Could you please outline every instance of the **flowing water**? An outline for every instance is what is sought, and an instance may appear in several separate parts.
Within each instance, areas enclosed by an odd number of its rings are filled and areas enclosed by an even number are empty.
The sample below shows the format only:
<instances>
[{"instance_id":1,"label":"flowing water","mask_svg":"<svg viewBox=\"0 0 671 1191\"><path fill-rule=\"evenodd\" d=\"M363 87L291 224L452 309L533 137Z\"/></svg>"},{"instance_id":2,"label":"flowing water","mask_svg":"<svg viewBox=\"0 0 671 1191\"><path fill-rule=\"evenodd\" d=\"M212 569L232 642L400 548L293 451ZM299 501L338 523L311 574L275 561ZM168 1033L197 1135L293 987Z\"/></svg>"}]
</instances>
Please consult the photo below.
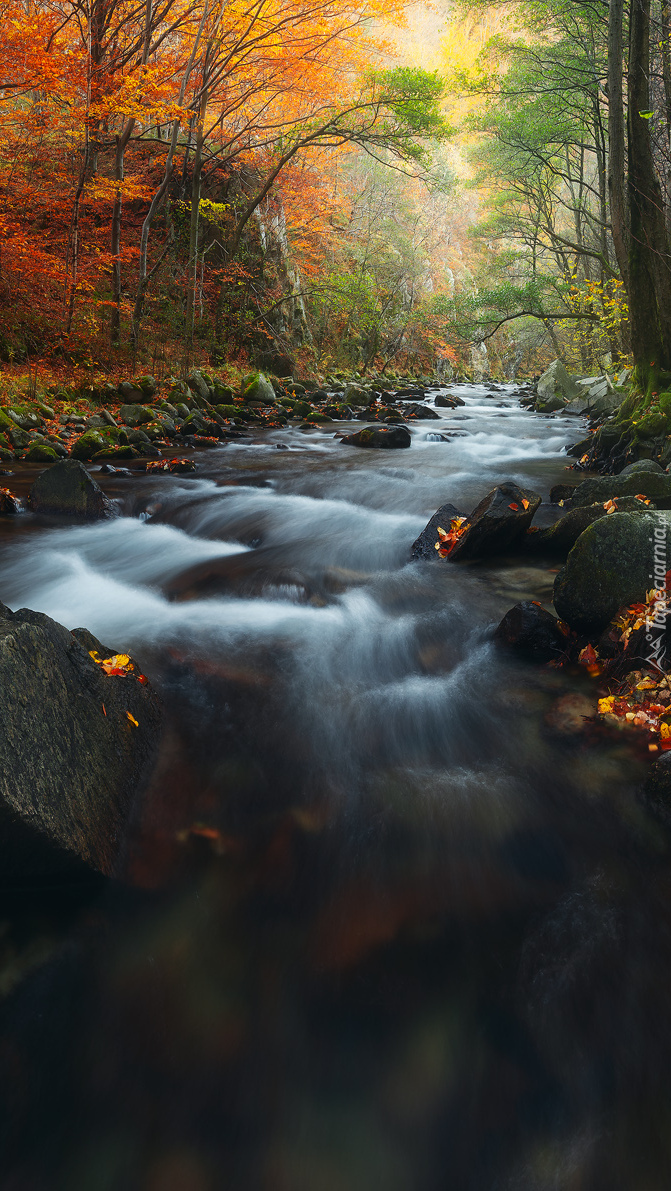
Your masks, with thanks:
<instances>
[{"instance_id":1,"label":"flowing water","mask_svg":"<svg viewBox=\"0 0 671 1191\"><path fill-rule=\"evenodd\" d=\"M199 455L197 476L141 476L107 481L121 515L83 528L20 518L4 526L0 599L46 612L70 628L85 624L111 649L132 651L163 696L169 726L151 787L135 810L119 879L77 900L22 894L4 899L0 924L0 1085L3 1188L25 1191L654 1191L671 1187L671 875L667 839L634 797L644 766L628 742L608 740L582 728L596 689L587 677L514 661L493 648L490 629L519 598L550 602L556 562L520 556L474 564L409 563L409 546L437 507L448 500L467 513L495 483L510 478L544 495L566 476L564 446L583 432L573 419L543 418L520 409L512 389L461 388L466 406L415 426L410 451L356 451L333 438L334 427L265 433Z\"/></svg>"}]
</instances>

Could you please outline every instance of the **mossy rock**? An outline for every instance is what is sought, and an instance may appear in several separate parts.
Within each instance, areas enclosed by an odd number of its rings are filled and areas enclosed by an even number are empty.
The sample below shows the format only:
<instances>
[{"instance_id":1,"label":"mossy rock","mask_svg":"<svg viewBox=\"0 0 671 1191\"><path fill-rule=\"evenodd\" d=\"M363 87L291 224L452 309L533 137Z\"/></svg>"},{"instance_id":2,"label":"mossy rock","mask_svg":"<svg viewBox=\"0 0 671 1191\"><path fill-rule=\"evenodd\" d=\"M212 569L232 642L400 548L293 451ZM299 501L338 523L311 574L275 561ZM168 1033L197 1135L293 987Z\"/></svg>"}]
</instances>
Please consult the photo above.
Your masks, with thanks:
<instances>
[{"instance_id":1,"label":"mossy rock","mask_svg":"<svg viewBox=\"0 0 671 1191\"><path fill-rule=\"evenodd\" d=\"M572 497L572 507L576 508L621 497L641 494L653 500L660 509L671 508L671 476L661 471L646 471L626 474L588 479L579 485Z\"/></svg>"},{"instance_id":2,"label":"mossy rock","mask_svg":"<svg viewBox=\"0 0 671 1191\"><path fill-rule=\"evenodd\" d=\"M632 422L632 428L637 439L649 439L668 433L669 428L669 423L667 417L660 410L652 408L639 419Z\"/></svg>"},{"instance_id":3,"label":"mossy rock","mask_svg":"<svg viewBox=\"0 0 671 1191\"><path fill-rule=\"evenodd\" d=\"M33 443L23 456L24 460L30 462L45 462L56 461L59 457L55 449L44 443Z\"/></svg>"},{"instance_id":4,"label":"mossy rock","mask_svg":"<svg viewBox=\"0 0 671 1191\"><path fill-rule=\"evenodd\" d=\"M311 422L319 424L320 423L328 423L332 422L332 418L324 413L320 412L312 412L309 416Z\"/></svg>"},{"instance_id":5,"label":"mossy rock","mask_svg":"<svg viewBox=\"0 0 671 1191\"><path fill-rule=\"evenodd\" d=\"M239 413L239 408L233 404L219 404L213 407L218 415L227 420L236 418Z\"/></svg>"},{"instance_id":6,"label":"mossy rock","mask_svg":"<svg viewBox=\"0 0 671 1191\"><path fill-rule=\"evenodd\" d=\"M251 374L244 379L241 391L244 402L259 401L265 404L272 404L275 400L275 392L271 384L263 373L257 372Z\"/></svg>"},{"instance_id":7,"label":"mossy rock","mask_svg":"<svg viewBox=\"0 0 671 1191\"><path fill-rule=\"evenodd\" d=\"M38 429L42 427L43 421L39 415L25 406L17 405L13 405L8 410L9 417L23 430L28 431Z\"/></svg>"},{"instance_id":8,"label":"mossy rock","mask_svg":"<svg viewBox=\"0 0 671 1191\"><path fill-rule=\"evenodd\" d=\"M227 405L232 403L234 396L234 390L215 379L213 386L213 401Z\"/></svg>"},{"instance_id":9,"label":"mossy rock","mask_svg":"<svg viewBox=\"0 0 671 1191\"><path fill-rule=\"evenodd\" d=\"M654 584L653 578L655 566L654 529L663 529L661 541L669 545L669 521L662 516L643 511L639 513L617 512L596 521L582 533L569 553L566 563L555 579L554 602L558 615L573 628L583 631L602 629L622 606L643 601L647 592Z\"/></svg>"},{"instance_id":10,"label":"mossy rock","mask_svg":"<svg viewBox=\"0 0 671 1191\"><path fill-rule=\"evenodd\" d=\"M74 444L70 452L72 459L87 461L93 459L94 455L106 446L105 440L99 432L95 430L91 430L85 432Z\"/></svg>"},{"instance_id":11,"label":"mossy rock","mask_svg":"<svg viewBox=\"0 0 671 1191\"><path fill-rule=\"evenodd\" d=\"M148 375L135 377L132 382L141 392L145 399L150 399L155 395L158 386L155 377Z\"/></svg>"},{"instance_id":12,"label":"mossy rock","mask_svg":"<svg viewBox=\"0 0 671 1191\"><path fill-rule=\"evenodd\" d=\"M98 452L93 456L93 461L96 462L109 460L130 459L139 457L140 453L136 448L129 444L125 445L109 446Z\"/></svg>"},{"instance_id":13,"label":"mossy rock","mask_svg":"<svg viewBox=\"0 0 671 1191\"><path fill-rule=\"evenodd\" d=\"M9 462L15 460L16 457L14 451L4 446L0 446L0 461L5 462Z\"/></svg>"}]
</instances>

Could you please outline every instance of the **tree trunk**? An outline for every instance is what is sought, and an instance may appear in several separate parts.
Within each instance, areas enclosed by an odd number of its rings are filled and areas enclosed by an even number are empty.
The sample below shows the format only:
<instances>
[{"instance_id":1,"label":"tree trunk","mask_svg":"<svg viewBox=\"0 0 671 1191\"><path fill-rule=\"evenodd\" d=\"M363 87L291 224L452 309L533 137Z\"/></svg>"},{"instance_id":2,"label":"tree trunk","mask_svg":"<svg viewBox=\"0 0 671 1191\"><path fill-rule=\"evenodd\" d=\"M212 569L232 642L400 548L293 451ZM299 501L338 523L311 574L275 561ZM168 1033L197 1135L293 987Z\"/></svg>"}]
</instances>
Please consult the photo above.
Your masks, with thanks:
<instances>
[{"instance_id":1,"label":"tree trunk","mask_svg":"<svg viewBox=\"0 0 671 1191\"><path fill-rule=\"evenodd\" d=\"M613 245L621 277L628 290L628 242L625 191L625 128L623 94L623 24L624 0L610 0L609 9L608 66L608 126L609 160L608 182Z\"/></svg>"},{"instance_id":2,"label":"tree trunk","mask_svg":"<svg viewBox=\"0 0 671 1191\"><path fill-rule=\"evenodd\" d=\"M111 230L112 276L113 299L114 305L111 316L110 340L112 345L118 345L120 334L121 282L121 264L120 260L121 234L122 195L120 187L115 191ZM124 176L124 164L125 150L135 125L135 118L130 116L121 134L116 139L115 168L115 180L119 183L123 182Z\"/></svg>"},{"instance_id":3,"label":"tree trunk","mask_svg":"<svg viewBox=\"0 0 671 1191\"><path fill-rule=\"evenodd\" d=\"M650 393L656 386L659 373L671 368L671 266L661 190L654 168L648 114L650 103L649 75L650 63L650 0L631 0L628 93L629 206L630 211L629 298L632 347L638 380L642 388Z\"/></svg>"}]
</instances>

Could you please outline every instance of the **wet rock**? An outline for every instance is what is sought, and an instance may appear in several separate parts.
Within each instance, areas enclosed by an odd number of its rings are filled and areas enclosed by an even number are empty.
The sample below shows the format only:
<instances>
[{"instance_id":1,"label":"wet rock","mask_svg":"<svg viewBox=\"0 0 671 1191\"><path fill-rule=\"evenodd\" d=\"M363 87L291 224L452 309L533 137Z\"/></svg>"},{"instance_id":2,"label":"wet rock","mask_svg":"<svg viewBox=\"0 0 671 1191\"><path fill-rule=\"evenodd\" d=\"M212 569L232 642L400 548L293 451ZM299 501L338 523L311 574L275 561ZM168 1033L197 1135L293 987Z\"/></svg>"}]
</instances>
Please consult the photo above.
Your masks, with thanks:
<instances>
[{"instance_id":1,"label":"wet rock","mask_svg":"<svg viewBox=\"0 0 671 1191\"><path fill-rule=\"evenodd\" d=\"M93 462L99 462L112 459L132 459L138 457L139 453L138 449L130 444L114 446L110 445L99 451L93 457ZM113 471L118 470L124 471L127 469L118 469L112 468ZM105 467L100 470L105 470Z\"/></svg>"},{"instance_id":2,"label":"wet rock","mask_svg":"<svg viewBox=\"0 0 671 1191\"><path fill-rule=\"evenodd\" d=\"M450 522L461 515L460 511L450 503L446 503L438 509L431 518L422 532L411 546L411 559L429 559L433 560L441 558L434 547L438 539L437 530L439 526L448 533Z\"/></svg>"},{"instance_id":3,"label":"wet rock","mask_svg":"<svg viewBox=\"0 0 671 1191\"><path fill-rule=\"evenodd\" d=\"M451 394L447 395L438 393L434 403L436 408L455 408L465 405L465 401L460 397L455 394Z\"/></svg>"},{"instance_id":4,"label":"wet rock","mask_svg":"<svg viewBox=\"0 0 671 1191\"><path fill-rule=\"evenodd\" d=\"M497 644L514 650L522 655L541 662L549 661L565 649L566 639L558 627L555 617L537 603L532 601L522 601L508 611L494 632L494 639Z\"/></svg>"},{"instance_id":5,"label":"wet rock","mask_svg":"<svg viewBox=\"0 0 671 1191\"><path fill-rule=\"evenodd\" d=\"M154 412L145 406L137 403L135 404L126 404L122 405L118 413L118 417L120 421L131 428L135 428L143 424L152 422L155 417Z\"/></svg>"},{"instance_id":6,"label":"wet rock","mask_svg":"<svg viewBox=\"0 0 671 1191\"><path fill-rule=\"evenodd\" d=\"M526 540L527 547L533 550L545 550L565 557L583 532L592 524L601 518L614 515L608 512L601 502L571 510L551 526L529 534ZM634 513L643 512L650 508L637 501L632 497L621 497L617 503L617 511Z\"/></svg>"},{"instance_id":7,"label":"wet rock","mask_svg":"<svg viewBox=\"0 0 671 1191\"><path fill-rule=\"evenodd\" d=\"M659 471L643 470L617 476L607 476L587 479L579 485L572 497L572 506L576 508L620 497L641 494L652 499L659 509L671 509L671 476Z\"/></svg>"},{"instance_id":8,"label":"wet rock","mask_svg":"<svg viewBox=\"0 0 671 1191\"><path fill-rule=\"evenodd\" d=\"M645 783L641 792L640 799L648 810L667 827L671 827L671 752L665 752L654 761L648 771Z\"/></svg>"},{"instance_id":9,"label":"wet rock","mask_svg":"<svg viewBox=\"0 0 671 1191\"><path fill-rule=\"evenodd\" d=\"M103 658L117 651L106 649L86 630L69 631L45 615L24 609L14 613L0 604L0 825L0 883L84 874L84 866L111 875L115 870L123 842L124 827L134 799L149 774L158 744L161 719L159 700L151 689L133 677L110 677L88 654L95 648Z\"/></svg>"},{"instance_id":10,"label":"wet rock","mask_svg":"<svg viewBox=\"0 0 671 1191\"><path fill-rule=\"evenodd\" d=\"M433 408L420 404L412 404L405 407L404 411L405 417L412 417L421 420L440 420L440 415L435 412Z\"/></svg>"},{"instance_id":11,"label":"wet rock","mask_svg":"<svg viewBox=\"0 0 671 1191\"><path fill-rule=\"evenodd\" d=\"M7 515L11 516L19 514L22 510L21 502L19 498L13 494L10 490L0 487L0 515Z\"/></svg>"},{"instance_id":12,"label":"wet rock","mask_svg":"<svg viewBox=\"0 0 671 1191\"><path fill-rule=\"evenodd\" d=\"M110 506L98 484L93 480L81 462L77 460L69 459L57 462L38 476L30 491L29 502L31 509L36 513L61 515L91 519L107 516L110 511Z\"/></svg>"},{"instance_id":13,"label":"wet rock","mask_svg":"<svg viewBox=\"0 0 671 1191\"><path fill-rule=\"evenodd\" d=\"M562 501L570 499L578 486L577 484L571 484L562 483L554 485L550 490L549 497L551 504L558 504Z\"/></svg>"},{"instance_id":14,"label":"wet rock","mask_svg":"<svg viewBox=\"0 0 671 1191\"><path fill-rule=\"evenodd\" d=\"M468 518L468 527L454 547L450 556L451 560L474 558L500 553L525 534L534 515L541 503L541 498L534 493L523 489L510 481L494 489L481 501Z\"/></svg>"},{"instance_id":15,"label":"wet rock","mask_svg":"<svg viewBox=\"0 0 671 1191\"><path fill-rule=\"evenodd\" d=\"M596 520L579 536L554 584L554 602L558 615L574 628L584 630L603 628L612 618L621 606L641 601L651 586L654 569L653 529L659 525L668 530L668 522L647 512L639 513L618 512Z\"/></svg>"},{"instance_id":16,"label":"wet rock","mask_svg":"<svg viewBox=\"0 0 671 1191\"><path fill-rule=\"evenodd\" d=\"M411 435L405 426L394 426L387 428L379 428L367 427L351 435L345 436L341 440L344 444L359 447L386 449L397 449L411 447Z\"/></svg>"}]
</instances>

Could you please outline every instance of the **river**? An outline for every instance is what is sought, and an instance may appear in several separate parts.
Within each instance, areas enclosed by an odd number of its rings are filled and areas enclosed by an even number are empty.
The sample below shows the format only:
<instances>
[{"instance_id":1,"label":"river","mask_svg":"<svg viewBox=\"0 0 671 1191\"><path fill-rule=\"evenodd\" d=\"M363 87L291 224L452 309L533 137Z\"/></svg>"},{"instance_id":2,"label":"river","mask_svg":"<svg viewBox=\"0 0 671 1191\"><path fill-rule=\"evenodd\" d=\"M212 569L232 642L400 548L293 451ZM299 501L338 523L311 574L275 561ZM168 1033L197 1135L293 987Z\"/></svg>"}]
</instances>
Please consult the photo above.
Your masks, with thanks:
<instances>
[{"instance_id":1,"label":"river","mask_svg":"<svg viewBox=\"0 0 671 1191\"><path fill-rule=\"evenodd\" d=\"M265 432L198 455L197 474L106 479L120 516L82 528L18 517L1 528L2 601L46 612L70 628L84 624L112 649L132 651L163 696L170 726L151 788L134 813L119 882L107 882L81 898L17 891L4 896L0 916L0 1084L3 1187L13 1191L593 1191L667 1191L671 1183L671 873L667 839L634 798L644 765L630 744L583 730L580 713L596 691L588 676L519 662L494 650L491 627L521 598L550 602L556 562L519 556L480 564L409 563L409 547L435 509L448 500L467 513L497 481L513 480L543 495L567 476L564 447L584 431L576 419L542 417L521 409L512 388L462 387L465 406L414 426L410 451L362 451L340 445L332 426ZM578 713L558 715L568 696Z\"/></svg>"}]
</instances>

